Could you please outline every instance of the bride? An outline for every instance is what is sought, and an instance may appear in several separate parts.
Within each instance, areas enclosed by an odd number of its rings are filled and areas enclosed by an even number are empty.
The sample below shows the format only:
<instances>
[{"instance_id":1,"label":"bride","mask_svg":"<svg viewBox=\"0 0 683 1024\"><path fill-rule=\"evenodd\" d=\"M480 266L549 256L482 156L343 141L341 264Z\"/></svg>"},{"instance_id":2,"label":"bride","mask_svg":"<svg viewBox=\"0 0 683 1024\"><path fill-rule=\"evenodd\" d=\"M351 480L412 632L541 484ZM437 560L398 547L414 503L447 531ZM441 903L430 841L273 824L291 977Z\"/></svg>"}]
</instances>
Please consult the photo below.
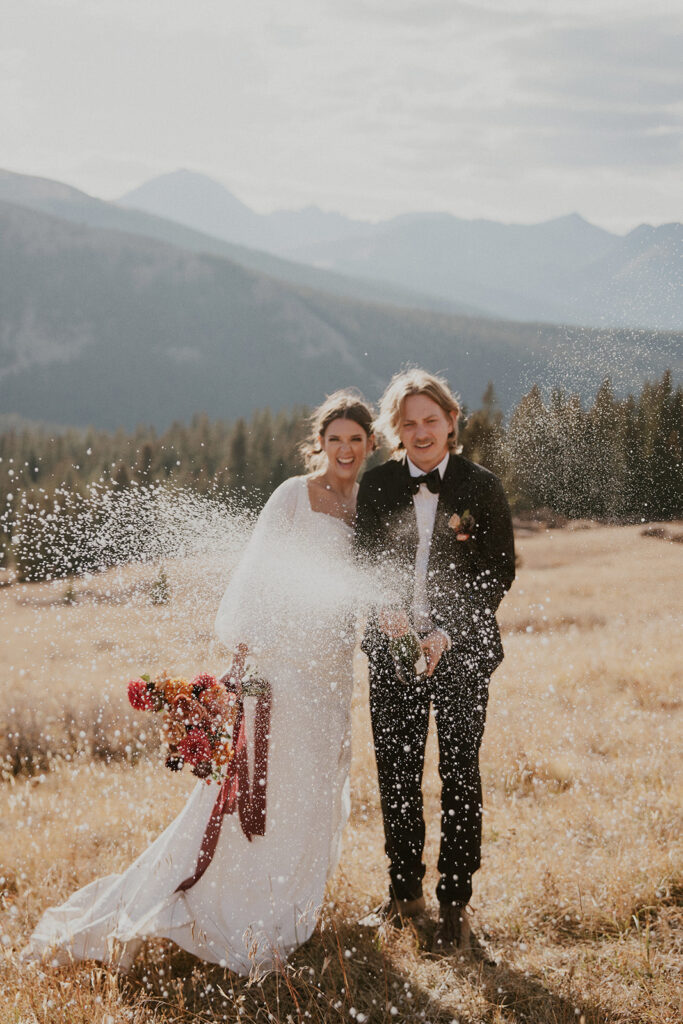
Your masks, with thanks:
<instances>
[{"instance_id":1,"label":"bride","mask_svg":"<svg viewBox=\"0 0 683 1024\"><path fill-rule=\"evenodd\" d=\"M350 719L355 610L361 584L350 555L358 472L374 444L371 412L356 393L344 391L332 395L313 414L311 437L304 450L309 475L288 479L276 489L264 508L219 607L215 632L231 650L249 651L272 690L265 834L246 838L237 814L225 814L212 860L192 885L178 889L195 871L201 844L217 795L217 786L198 782L180 815L123 874L104 877L76 892L64 905L44 912L24 952L24 959L41 959L56 965L90 957L127 971L145 938L165 937L200 958L243 974L272 967L312 935L327 880L338 862L342 831L349 812ZM253 731L251 701L246 698L247 734Z\"/></svg>"}]
</instances>

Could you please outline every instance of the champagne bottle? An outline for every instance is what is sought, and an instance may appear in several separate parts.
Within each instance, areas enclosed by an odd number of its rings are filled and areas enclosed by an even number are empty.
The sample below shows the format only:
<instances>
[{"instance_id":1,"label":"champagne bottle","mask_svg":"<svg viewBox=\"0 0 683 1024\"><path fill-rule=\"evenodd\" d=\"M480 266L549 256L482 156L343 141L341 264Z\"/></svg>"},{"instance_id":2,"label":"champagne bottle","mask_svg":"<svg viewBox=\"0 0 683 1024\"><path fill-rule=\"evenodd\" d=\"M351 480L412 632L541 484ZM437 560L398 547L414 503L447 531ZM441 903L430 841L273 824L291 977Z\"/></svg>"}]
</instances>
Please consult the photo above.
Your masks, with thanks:
<instances>
[{"instance_id":1,"label":"champagne bottle","mask_svg":"<svg viewBox=\"0 0 683 1024\"><path fill-rule=\"evenodd\" d=\"M394 661L395 671L399 680L405 684L413 682L426 671L427 666L425 656L417 636L412 630L399 637L389 639L389 646Z\"/></svg>"}]
</instances>

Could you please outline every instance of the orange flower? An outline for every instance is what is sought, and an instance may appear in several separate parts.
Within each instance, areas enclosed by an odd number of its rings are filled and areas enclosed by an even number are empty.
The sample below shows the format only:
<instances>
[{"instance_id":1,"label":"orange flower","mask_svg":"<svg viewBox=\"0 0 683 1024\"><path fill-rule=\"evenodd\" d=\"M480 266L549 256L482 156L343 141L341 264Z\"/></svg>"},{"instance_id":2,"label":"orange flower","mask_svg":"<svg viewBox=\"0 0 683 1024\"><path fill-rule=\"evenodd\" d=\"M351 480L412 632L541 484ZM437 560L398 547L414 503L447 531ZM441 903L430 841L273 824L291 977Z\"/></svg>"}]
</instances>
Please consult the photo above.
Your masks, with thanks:
<instances>
[{"instance_id":1,"label":"orange flower","mask_svg":"<svg viewBox=\"0 0 683 1024\"><path fill-rule=\"evenodd\" d=\"M178 744L184 737L186 733L185 727L182 723L174 720L169 714L165 715L161 731L161 740L170 746Z\"/></svg>"},{"instance_id":2,"label":"orange flower","mask_svg":"<svg viewBox=\"0 0 683 1024\"><path fill-rule=\"evenodd\" d=\"M234 755L232 747L229 741L225 741L218 744L213 754L213 760L216 765L221 766L228 764Z\"/></svg>"},{"instance_id":3,"label":"orange flower","mask_svg":"<svg viewBox=\"0 0 683 1024\"><path fill-rule=\"evenodd\" d=\"M187 728L198 727L202 728L210 725L211 721L211 717L209 713L202 705L202 704L191 696L181 695L174 702L171 708L171 714L176 721L184 723Z\"/></svg>"},{"instance_id":4,"label":"orange flower","mask_svg":"<svg viewBox=\"0 0 683 1024\"><path fill-rule=\"evenodd\" d=\"M189 695L189 688L187 684L183 679L175 678L166 680L161 688L166 701L171 704L175 702L180 696Z\"/></svg>"},{"instance_id":5,"label":"orange flower","mask_svg":"<svg viewBox=\"0 0 683 1024\"><path fill-rule=\"evenodd\" d=\"M199 699L203 705L212 715L222 718L227 718L231 713L233 706L233 702L224 687L216 685L208 688L200 694Z\"/></svg>"}]
</instances>

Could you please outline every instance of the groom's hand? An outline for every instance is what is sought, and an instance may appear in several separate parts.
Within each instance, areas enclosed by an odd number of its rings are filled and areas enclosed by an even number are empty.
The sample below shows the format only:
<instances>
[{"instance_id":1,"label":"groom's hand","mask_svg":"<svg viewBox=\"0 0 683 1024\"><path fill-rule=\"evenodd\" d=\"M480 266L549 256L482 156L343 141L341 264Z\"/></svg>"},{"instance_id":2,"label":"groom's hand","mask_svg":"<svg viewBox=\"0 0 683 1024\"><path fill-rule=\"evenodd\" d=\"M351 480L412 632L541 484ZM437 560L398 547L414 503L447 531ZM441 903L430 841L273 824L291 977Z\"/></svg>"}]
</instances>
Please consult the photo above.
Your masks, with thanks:
<instances>
[{"instance_id":1,"label":"groom's hand","mask_svg":"<svg viewBox=\"0 0 683 1024\"><path fill-rule=\"evenodd\" d=\"M382 632L393 638L398 638L411 631L411 625L407 613L401 609L384 609L379 613L378 620L379 626Z\"/></svg>"},{"instance_id":2,"label":"groom's hand","mask_svg":"<svg viewBox=\"0 0 683 1024\"><path fill-rule=\"evenodd\" d=\"M427 664L427 669L426 674L428 677L433 674L444 652L450 648L450 642L446 634L439 630L435 630L421 641L421 646L423 650Z\"/></svg>"}]
</instances>

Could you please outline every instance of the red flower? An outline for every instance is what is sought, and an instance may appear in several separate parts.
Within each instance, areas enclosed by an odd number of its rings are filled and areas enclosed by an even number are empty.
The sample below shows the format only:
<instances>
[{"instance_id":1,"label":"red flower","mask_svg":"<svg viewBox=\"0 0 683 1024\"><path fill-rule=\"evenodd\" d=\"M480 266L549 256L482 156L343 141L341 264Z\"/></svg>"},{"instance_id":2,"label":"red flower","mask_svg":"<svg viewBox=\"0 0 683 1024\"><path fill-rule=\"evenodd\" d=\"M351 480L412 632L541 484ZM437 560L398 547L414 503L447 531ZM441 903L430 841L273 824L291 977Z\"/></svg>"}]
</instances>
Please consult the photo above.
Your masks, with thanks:
<instances>
[{"instance_id":1,"label":"red flower","mask_svg":"<svg viewBox=\"0 0 683 1024\"><path fill-rule=\"evenodd\" d=\"M212 751L211 745L205 733L200 729L190 729L187 735L177 746L178 753L182 756L184 760L193 765L199 764L204 761L210 760Z\"/></svg>"},{"instance_id":2,"label":"red flower","mask_svg":"<svg viewBox=\"0 0 683 1024\"><path fill-rule=\"evenodd\" d=\"M156 703L153 694L148 688L147 683L142 679L134 679L129 682L127 688L128 698L132 707L137 710L154 710Z\"/></svg>"},{"instance_id":3,"label":"red flower","mask_svg":"<svg viewBox=\"0 0 683 1024\"><path fill-rule=\"evenodd\" d=\"M193 693L195 697L198 697L200 693L211 686L217 685L217 679L212 675L208 673L201 673L192 680L190 684Z\"/></svg>"}]
</instances>

